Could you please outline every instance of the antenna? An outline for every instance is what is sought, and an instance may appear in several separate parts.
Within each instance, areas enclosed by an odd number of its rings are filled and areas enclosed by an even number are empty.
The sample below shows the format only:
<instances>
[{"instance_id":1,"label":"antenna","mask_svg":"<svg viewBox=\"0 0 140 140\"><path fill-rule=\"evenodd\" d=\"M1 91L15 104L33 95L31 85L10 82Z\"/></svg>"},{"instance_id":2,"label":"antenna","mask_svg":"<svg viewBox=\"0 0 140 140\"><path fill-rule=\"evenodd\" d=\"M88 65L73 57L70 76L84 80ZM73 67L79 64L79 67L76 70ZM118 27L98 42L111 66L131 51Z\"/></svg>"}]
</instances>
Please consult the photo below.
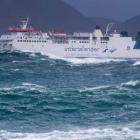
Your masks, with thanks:
<instances>
[{"instance_id":1,"label":"antenna","mask_svg":"<svg viewBox=\"0 0 140 140\"><path fill-rule=\"evenodd\" d=\"M29 18L28 16L26 20L21 21L22 23L21 27L22 29L26 29L28 25L29 19Z\"/></svg>"},{"instance_id":2,"label":"antenna","mask_svg":"<svg viewBox=\"0 0 140 140\"><path fill-rule=\"evenodd\" d=\"M114 23L109 23L106 28L106 31L105 36L108 36L108 33L114 25Z\"/></svg>"}]
</instances>

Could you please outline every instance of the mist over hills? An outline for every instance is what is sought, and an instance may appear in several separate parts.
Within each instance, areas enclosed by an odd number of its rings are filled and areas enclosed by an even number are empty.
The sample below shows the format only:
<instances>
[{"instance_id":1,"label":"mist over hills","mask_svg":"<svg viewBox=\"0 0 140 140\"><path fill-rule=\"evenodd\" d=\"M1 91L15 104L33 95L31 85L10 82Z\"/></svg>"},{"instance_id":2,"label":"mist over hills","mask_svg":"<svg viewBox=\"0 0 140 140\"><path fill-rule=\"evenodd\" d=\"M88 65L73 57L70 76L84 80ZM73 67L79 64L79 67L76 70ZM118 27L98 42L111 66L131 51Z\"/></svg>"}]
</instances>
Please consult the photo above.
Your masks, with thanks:
<instances>
[{"instance_id":1,"label":"mist over hills","mask_svg":"<svg viewBox=\"0 0 140 140\"><path fill-rule=\"evenodd\" d=\"M115 22L117 26L118 27L122 29L125 27L124 30L128 30L132 33L139 30L140 29L139 25L140 21L140 16L138 16L123 23L120 23L116 21L104 18L99 18L95 17L91 18L85 16L75 9L63 1L61 0L0 0L0 31L4 31L10 26L19 24L19 21L26 18L26 17L30 17L31 21L31 25L35 27L37 30L41 30L46 31L47 29L51 30L62 31L70 32L77 31L92 31L96 25L99 25L104 29L109 22ZM131 27L135 26L134 27L134 28Z\"/></svg>"}]
</instances>

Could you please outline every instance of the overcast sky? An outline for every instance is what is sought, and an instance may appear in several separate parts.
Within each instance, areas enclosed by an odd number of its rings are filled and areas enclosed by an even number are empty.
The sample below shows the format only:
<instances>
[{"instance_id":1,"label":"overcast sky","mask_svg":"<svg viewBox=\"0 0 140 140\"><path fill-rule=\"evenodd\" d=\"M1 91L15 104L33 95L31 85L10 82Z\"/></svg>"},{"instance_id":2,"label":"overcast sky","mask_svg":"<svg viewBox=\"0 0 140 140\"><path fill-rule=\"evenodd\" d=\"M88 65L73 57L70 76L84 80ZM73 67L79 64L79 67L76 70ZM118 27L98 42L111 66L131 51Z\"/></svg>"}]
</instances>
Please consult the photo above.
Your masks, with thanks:
<instances>
[{"instance_id":1,"label":"overcast sky","mask_svg":"<svg viewBox=\"0 0 140 140\"><path fill-rule=\"evenodd\" d=\"M128 19L132 17L140 14L140 0L63 0L65 1L72 5L72 6L76 8L83 13L88 16L105 17L117 20L123 21Z\"/></svg>"}]
</instances>

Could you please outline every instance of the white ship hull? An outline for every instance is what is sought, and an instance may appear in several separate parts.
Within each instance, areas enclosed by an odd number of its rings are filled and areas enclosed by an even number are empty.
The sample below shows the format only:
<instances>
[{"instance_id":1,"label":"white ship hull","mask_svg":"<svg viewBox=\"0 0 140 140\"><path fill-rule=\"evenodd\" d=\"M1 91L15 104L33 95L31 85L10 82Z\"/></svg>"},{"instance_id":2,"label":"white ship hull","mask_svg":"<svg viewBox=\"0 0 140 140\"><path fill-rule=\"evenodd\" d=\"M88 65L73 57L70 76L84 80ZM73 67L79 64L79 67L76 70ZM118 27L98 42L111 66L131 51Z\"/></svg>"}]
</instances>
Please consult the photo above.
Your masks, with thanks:
<instances>
[{"instance_id":1,"label":"white ship hull","mask_svg":"<svg viewBox=\"0 0 140 140\"><path fill-rule=\"evenodd\" d=\"M44 43L35 43L18 43L16 39L15 41L9 43L9 46L8 43L6 46L3 44L0 45L0 49L3 51L4 50L27 52L39 53L47 55L51 55L50 54L60 57L67 58L135 58L140 58L140 49L133 49L135 44L135 41L125 42L121 44L117 43L112 45L113 44L106 46L107 45L96 46L89 44L81 45L77 44L73 45L67 44L62 44ZM10 43L11 44L13 45L10 46ZM112 46L114 47L109 47ZM130 48L127 47L129 46Z\"/></svg>"},{"instance_id":2,"label":"white ship hull","mask_svg":"<svg viewBox=\"0 0 140 140\"><path fill-rule=\"evenodd\" d=\"M13 46L10 48L8 49L13 50L24 52L28 52L39 53L47 55L51 55L50 54L60 57L67 58L135 58L140 58L140 50L138 49L133 49L133 47L131 47L128 51L128 45L125 44L123 45L127 47L123 47L120 43L120 47L119 44L115 47L110 48L105 46L103 47L99 47L93 46L93 47L89 45L81 46L77 44L77 45L71 47L69 44L64 44L66 45L60 44L39 44L37 45L25 43L24 44L16 43L14 44L13 42ZM130 45L134 46L135 42L131 42L133 43ZM108 50L106 49L109 48ZM7 48L6 49L7 51Z\"/></svg>"},{"instance_id":3,"label":"white ship hull","mask_svg":"<svg viewBox=\"0 0 140 140\"><path fill-rule=\"evenodd\" d=\"M75 33L71 35L63 34L62 33L56 34L51 32L47 33L44 33L34 32L32 28L27 28L28 20L23 22L23 25L18 28L10 28L10 34L2 35L0 38L0 49L3 50L11 50L16 51L40 53L42 54L49 55L51 54L59 57L68 58L121 58L125 58L140 59L140 36L136 41L126 35L126 33L120 34L116 33L116 32L112 34L107 34L103 35L99 27L96 27L95 31L92 33Z\"/></svg>"}]
</instances>

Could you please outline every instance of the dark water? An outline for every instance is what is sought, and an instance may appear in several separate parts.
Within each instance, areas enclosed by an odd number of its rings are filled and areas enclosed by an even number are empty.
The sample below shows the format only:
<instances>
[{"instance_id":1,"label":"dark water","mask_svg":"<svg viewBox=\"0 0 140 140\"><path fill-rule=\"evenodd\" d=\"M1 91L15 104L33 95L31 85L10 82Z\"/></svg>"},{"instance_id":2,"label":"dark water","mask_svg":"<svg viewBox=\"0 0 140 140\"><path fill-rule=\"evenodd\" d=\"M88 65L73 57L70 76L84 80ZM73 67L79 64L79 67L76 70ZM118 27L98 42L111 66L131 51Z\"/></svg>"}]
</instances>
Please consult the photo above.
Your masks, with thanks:
<instances>
[{"instance_id":1,"label":"dark water","mask_svg":"<svg viewBox=\"0 0 140 140\"><path fill-rule=\"evenodd\" d=\"M102 59L59 59L53 56L49 57L38 54L22 53L15 52L9 53L0 53L0 140L79 140L136 140L140 139L140 62L137 60Z\"/></svg>"}]
</instances>

